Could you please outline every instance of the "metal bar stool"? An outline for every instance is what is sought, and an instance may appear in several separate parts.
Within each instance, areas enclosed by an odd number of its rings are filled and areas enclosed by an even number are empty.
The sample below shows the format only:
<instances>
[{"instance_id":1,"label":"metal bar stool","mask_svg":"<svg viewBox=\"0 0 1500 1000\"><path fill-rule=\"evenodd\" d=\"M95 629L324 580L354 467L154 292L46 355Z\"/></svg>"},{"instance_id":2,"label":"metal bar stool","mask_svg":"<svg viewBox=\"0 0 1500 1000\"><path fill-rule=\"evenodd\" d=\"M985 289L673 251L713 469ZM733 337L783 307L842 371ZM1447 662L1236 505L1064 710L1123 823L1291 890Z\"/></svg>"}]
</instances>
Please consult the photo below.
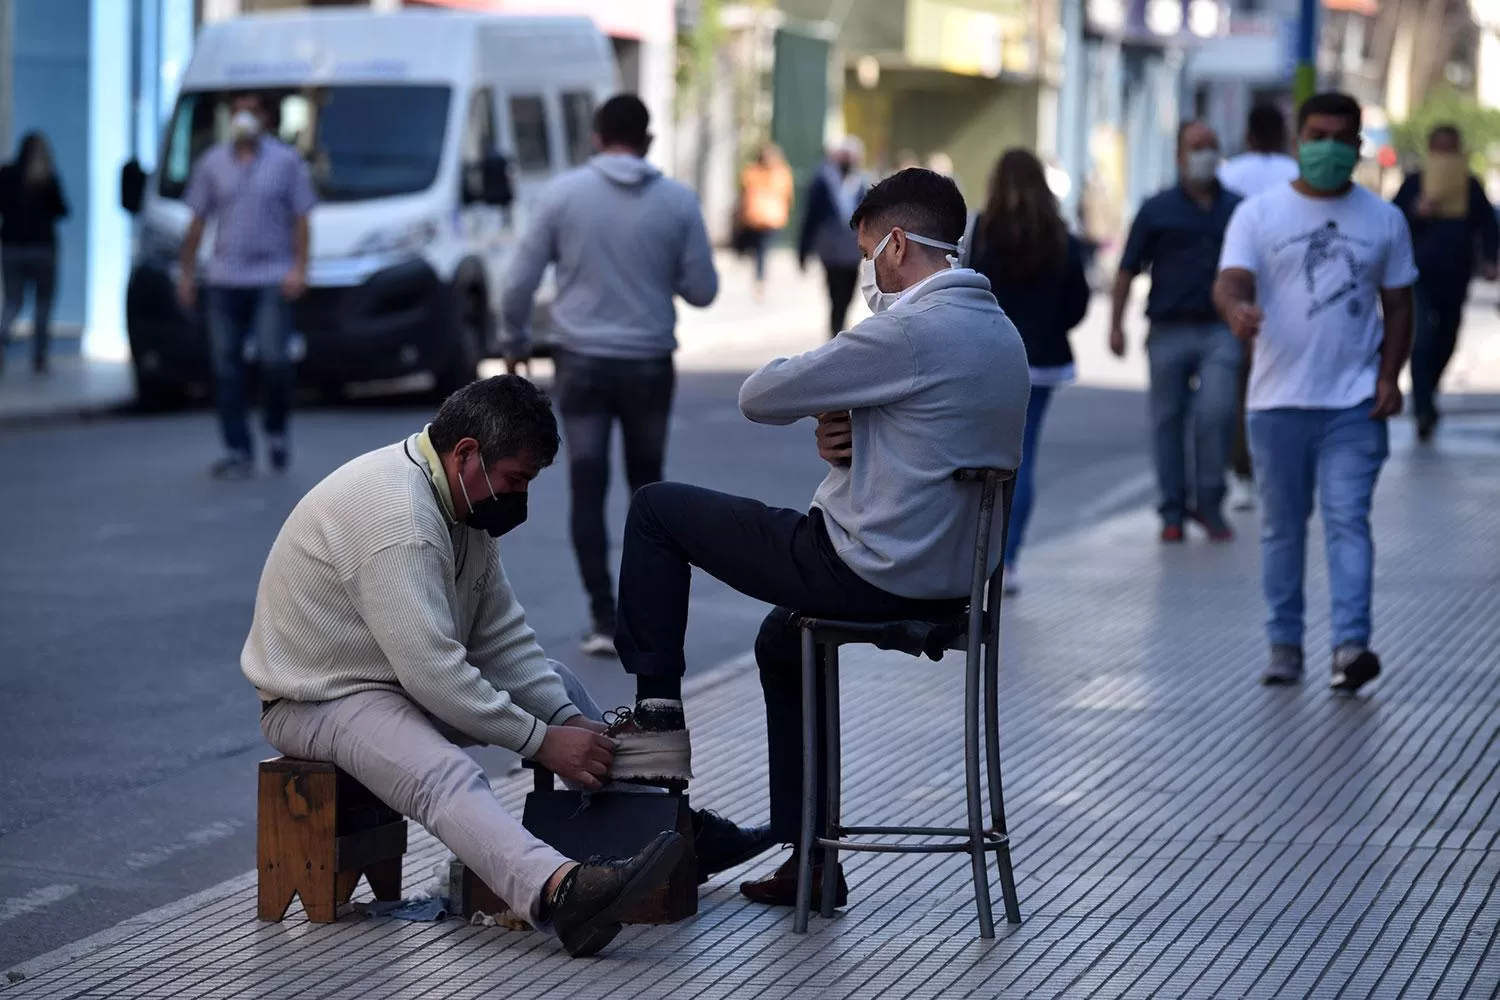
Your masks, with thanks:
<instances>
[{"instance_id":1,"label":"metal bar stool","mask_svg":"<svg viewBox=\"0 0 1500 1000\"><path fill-rule=\"evenodd\" d=\"M833 916L839 850L897 853L970 853L981 937L993 939L994 929L986 861L987 851L996 854L1006 917L1013 925L1021 922L1004 809L997 724L1000 611L1003 588L1003 559L992 574L986 573L997 491L1002 496L1001 542L1009 522L1014 486L1014 470L962 469L953 474L956 482L980 484L981 492L969 609L949 620L928 622L906 621L863 622L835 621L794 614L792 619L802 632L803 794L795 933L806 933L811 905L813 847L824 848L821 915ZM840 824L841 747L839 725L838 648L851 643L865 643L940 659L944 650L966 651L965 752L968 828L892 826L845 827ZM825 656L827 802L825 828L819 836L816 830L817 655L821 647ZM983 662L983 736L990 795L991 830L984 830L980 767L981 657ZM906 844L849 841L846 837L883 837L911 836L960 838L957 842Z\"/></svg>"}]
</instances>

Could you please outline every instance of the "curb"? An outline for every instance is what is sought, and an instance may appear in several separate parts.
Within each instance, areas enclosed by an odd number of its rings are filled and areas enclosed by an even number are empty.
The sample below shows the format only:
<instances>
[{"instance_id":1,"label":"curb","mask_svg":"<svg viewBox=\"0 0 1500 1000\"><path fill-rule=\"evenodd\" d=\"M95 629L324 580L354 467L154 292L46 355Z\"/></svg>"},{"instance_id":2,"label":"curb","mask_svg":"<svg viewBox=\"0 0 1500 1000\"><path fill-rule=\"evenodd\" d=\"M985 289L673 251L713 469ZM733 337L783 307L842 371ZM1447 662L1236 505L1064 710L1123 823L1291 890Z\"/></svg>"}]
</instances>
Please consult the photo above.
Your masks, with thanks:
<instances>
[{"instance_id":1,"label":"curb","mask_svg":"<svg viewBox=\"0 0 1500 1000\"><path fill-rule=\"evenodd\" d=\"M69 403L19 412L7 412L0 409L0 427L12 427L31 428L71 422L81 422L137 413L134 397L116 399L93 401L85 403Z\"/></svg>"}]
</instances>

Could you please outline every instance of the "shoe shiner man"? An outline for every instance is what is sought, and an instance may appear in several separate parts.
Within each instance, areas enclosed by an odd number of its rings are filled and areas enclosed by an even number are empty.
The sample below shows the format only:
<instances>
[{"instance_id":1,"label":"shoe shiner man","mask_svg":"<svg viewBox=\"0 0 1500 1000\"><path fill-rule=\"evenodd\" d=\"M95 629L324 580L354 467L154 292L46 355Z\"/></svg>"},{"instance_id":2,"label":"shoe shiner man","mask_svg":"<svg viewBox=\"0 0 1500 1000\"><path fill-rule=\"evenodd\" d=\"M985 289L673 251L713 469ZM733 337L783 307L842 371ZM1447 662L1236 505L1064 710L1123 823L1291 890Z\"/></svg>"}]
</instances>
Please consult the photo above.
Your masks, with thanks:
<instances>
[{"instance_id":1,"label":"shoe shiner man","mask_svg":"<svg viewBox=\"0 0 1500 1000\"><path fill-rule=\"evenodd\" d=\"M771 830L776 841L796 843L800 823L801 777L800 640L785 609L844 619L924 618L962 608L969 592L979 489L953 481L953 471L965 467L1015 467L1020 459L1030 377L1022 340L977 272L950 266L968 217L954 181L916 167L891 176L870 191L851 217L863 258L863 292L875 315L811 352L771 362L743 383L739 406L751 421L781 425L818 416L820 453L832 466L809 511L773 509L753 500L674 483L650 485L634 497L624 535L617 644L624 667L638 678L634 711L608 731L618 742L611 775L622 780L684 782L691 776L689 740L681 697L691 567L697 567L754 599L776 606L754 645L767 708ZM794 903L795 864L790 861L767 878L741 886L752 900L785 906ZM1004 532L996 529L990 567L997 563Z\"/></svg>"},{"instance_id":2,"label":"shoe shiner man","mask_svg":"<svg viewBox=\"0 0 1500 1000\"><path fill-rule=\"evenodd\" d=\"M621 914L666 880L684 849L680 836L666 832L630 859L576 864L530 834L497 801L482 770L461 746L487 744L509 748L583 789L600 789L615 752L593 703L571 672L545 657L509 584L495 539L526 520L528 484L555 458L560 438L546 394L521 377L503 376L471 384L448 399L426 430L346 463L312 489L287 518L265 565L241 665L262 699L262 728L270 744L289 756L335 763L393 808L426 826L515 910L540 927L551 926L571 955L593 955L619 932ZM764 832L739 830L711 814L696 815L700 871L726 868L766 842Z\"/></svg>"},{"instance_id":3,"label":"shoe shiner man","mask_svg":"<svg viewBox=\"0 0 1500 1000\"><path fill-rule=\"evenodd\" d=\"M1413 290L1418 275L1408 225L1400 211L1351 179L1359 157L1361 112L1352 96L1332 92L1308 99L1298 111L1300 179L1248 199L1236 209L1224 239L1215 302L1237 336L1255 345L1247 399L1247 431L1262 508L1262 585L1269 612L1270 659L1262 680L1269 684L1299 683L1303 674L1304 586L1307 528L1316 495L1324 528L1331 595L1332 687L1350 694L1380 674L1380 661L1370 649L1374 551L1370 522L1373 491L1388 450L1387 420L1402 410L1402 396L1397 381L1412 344Z\"/></svg>"}]
</instances>

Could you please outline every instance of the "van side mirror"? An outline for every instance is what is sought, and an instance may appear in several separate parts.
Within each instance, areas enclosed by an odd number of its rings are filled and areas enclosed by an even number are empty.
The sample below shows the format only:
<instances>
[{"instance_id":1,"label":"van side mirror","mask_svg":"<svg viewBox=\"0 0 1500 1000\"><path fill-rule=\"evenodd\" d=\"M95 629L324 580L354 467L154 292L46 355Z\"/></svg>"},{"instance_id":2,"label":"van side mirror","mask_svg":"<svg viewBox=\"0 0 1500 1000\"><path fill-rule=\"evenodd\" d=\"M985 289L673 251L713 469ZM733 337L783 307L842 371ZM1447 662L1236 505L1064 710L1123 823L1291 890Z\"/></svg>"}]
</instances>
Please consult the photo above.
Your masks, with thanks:
<instances>
[{"instance_id":1,"label":"van side mirror","mask_svg":"<svg viewBox=\"0 0 1500 1000\"><path fill-rule=\"evenodd\" d=\"M507 209L514 202L514 189L511 179L511 163L505 155L496 153L486 156L481 163L481 199L484 203Z\"/></svg>"},{"instance_id":2,"label":"van side mirror","mask_svg":"<svg viewBox=\"0 0 1500 1000\"><path fill-rule=\"evenodd\" d=\"M138 214L142 208L148 175L141 166L137 159L132 158L121 168L120 183L120 205L128 213L132 215Z\"/></svg>"}]
</instances>

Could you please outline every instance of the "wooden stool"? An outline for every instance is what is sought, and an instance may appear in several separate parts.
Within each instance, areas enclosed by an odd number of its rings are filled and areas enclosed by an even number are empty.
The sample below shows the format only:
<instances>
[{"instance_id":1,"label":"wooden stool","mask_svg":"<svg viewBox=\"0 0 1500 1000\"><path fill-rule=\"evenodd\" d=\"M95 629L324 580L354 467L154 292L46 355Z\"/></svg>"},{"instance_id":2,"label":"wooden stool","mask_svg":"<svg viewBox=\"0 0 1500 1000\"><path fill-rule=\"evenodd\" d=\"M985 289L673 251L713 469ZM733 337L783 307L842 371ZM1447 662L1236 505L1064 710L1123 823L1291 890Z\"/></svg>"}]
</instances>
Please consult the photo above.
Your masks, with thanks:
<instances>
[{"instance_id":1,"label":"wooden stool","mask_svg":"<svg viewBox=\"0 0 1500 1000\"><path fill-rule=\"evenodd\" d=\"M567 857L581 861L593 856L628 857L639 851L663 830L675 829L686 840L686 850L667 882L644 899L622 922L633 924L664 924L679 921L698 913L698 887L691 812L684 793L655 794L611 791L587 793L554 788L554 774L529 760L522 764L534 772L534 790L527 797L523 815L523 827ZM455 861L450 867L450 906L467 920L476 911L493 915L509 908L472 870Z\"/></svg>"},{"instance_id":2,"label":"wooden stool","mask_svg":"<svg viewBox=\"0 0 1500 1000\"><path fill-rule=\"evenodd\" d=\"M402 859L407 846L407 826L404 817L384 804L356 780L330 763L280 757L260 762L257 829L258 915L261 920L281 921L294 896L300 895L309 922L333 923L338 906L349 901L361 875L365 876L376 899L393 901L401 899Z\"/></svg>"}]
</instances>

